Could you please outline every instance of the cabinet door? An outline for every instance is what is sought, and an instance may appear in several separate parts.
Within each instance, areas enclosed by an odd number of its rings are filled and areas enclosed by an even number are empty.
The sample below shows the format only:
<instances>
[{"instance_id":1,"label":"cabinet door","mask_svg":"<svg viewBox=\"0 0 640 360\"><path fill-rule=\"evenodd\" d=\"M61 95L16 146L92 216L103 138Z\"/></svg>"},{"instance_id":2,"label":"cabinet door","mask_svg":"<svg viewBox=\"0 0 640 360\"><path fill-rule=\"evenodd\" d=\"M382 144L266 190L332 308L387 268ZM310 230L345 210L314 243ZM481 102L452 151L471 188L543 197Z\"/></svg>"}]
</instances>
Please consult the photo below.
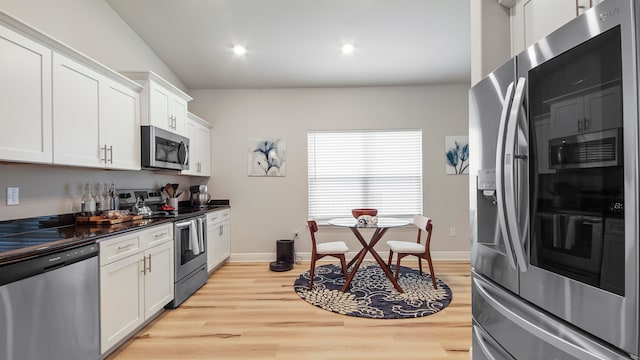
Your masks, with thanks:
<instances>
[{"instance_id":1,"label":"cabinet door","mask_svg":"<svg viewBox=\"0 0 640 360\"><path fill-rule=\"evenodd\" d=\"M155 246L145 251L145 271L144 290L145 288L144 305L145 319L147 319L161 309L174 298L174 241L169 241L159 245Z\"/></svg>"},{"instance_id":2,"label":"cabinet door","mask_svg":"<svg viewBox=\"0 0 640 360\"><path fill-rule=\"evenodd\" d=\"M186 135L190 140L190 150L189 155L190 159L189 164L189 170L183 172L183 174L201 176L210 176L210 129L192 120L187 119L186 127L187 131Z\"/></svg>"},{"instance_id":3,"label":"cabinet door","mask_svg":"<svg viewBox=\"0 0 640 360\"><path fill-rule=\"evenodd\" d=\"M198 125L198 151L199 173L198 175L203 176L211 176L211 131L207 126Z\"/></svg>"},{"instance_id":4,"label":"cabinet door","mask_svg":"<svg viewBox=\"0 0 640 360\"><path fill-rule=\"evenodd\" d=\"M142 324L144 320L144 293L144 281L142 253L138 253L100 268L100 312L101 334L101 353L104 353Z\"/></svg>"},{"instance_id":5,"label":"cabinet door","mask_svg":"<svg viewBox=\"0 0 640 360\"><path fill-rule=\"evenodd\" d=\"M219 211L208 214L207 221L208 225L207 240L208 246L209 246L207 255L208 271L210 271L225 261L230 256L230 213L227 209L226 211Z\"/></svg>"},{"instance_id":6,"label":"cabinet door","mask_svg":"<svg viewBox=\"0 0 640 360\"><path fill-rule=\"evenodd\" d=\"M150 124L161 128L168 131L174 131L173 121L170 110L172 95L168 90L152 82L149 82L149 98L150 96L149 110Z\"/></svg>"},{"instance_id":7,"label":"cabinet door","mask_svg":"<svg viewBox=\"0 0 640 360\"><path fill-rule=\"evenodd\" d=\"M186 132L186 136L190 139L189 148L189 169L182 171L182 174L187 175L199 175L198 169L199 169L198 163L200 160L200 152L198 148L198 124L194 121L188 119L185 126Z\"/></svg>"},{"instance_id":8,"label":"cabinet door","mask_svg":"<svg viewBox=\"0 0 640 360\"><path fill-rule=\"evenodd\" d=\"M140 145L140 109L139 94L110 80L105 79L103 95L102 118L100 123L100 127L103 138L102 144L107 145L107 159L106 164L107 168L134 170L140 170L141 166Z\"/></svg>"},{"instance_id":9,"label":"cabinet door","mask_svg":"<svg viewBox=\"0 0 640 360\"><path fill-rule=\"evenodd\" d=\"M0 93L0 115L2 119L3 128L0 132L0 160L45 163L52 163L51 55L51 51L45 47L29 39L10 30L0 26Z\"/></svg>"},{"instance_id":10,"label":"cabinet door","mask_svg":"<svg viewBox=\"0 0 640 360\"><path fill-rule=\"evenodd\" d=\"M180 98L176 96L172 96L171 101L171 109L170 114L173 118L173 131L181 135L186 135L187 109L187 102Z\"/></svg>"},{"instance_id":11,"label":"cabinet door","mask_svg":"<svg viewBox=\"0 0 640 360\"><path fill-rule=\"evenodd\" d=\"M558 137L575 135L583 131L584 115L584 106L583 97L576 97L551 104L550 109L550 113L554 135Z\"/></svg>"},{"instance_id":12,"label":"cabinet door","mask_svg":"<svg viewBox=\"0 0 640 360\"><path fill-rule=\"evenodd\" d=\"M55 130L53 138L53 157L54 163L64 165L74 165L92 167L104 167L104 161L107 151L101 146L99 126L100 120L100 75L82 65L59 54L53 53L53 126Z\"/></svg>"},{"instance_id":13,"label":"cabinet door","mask_svg":"<svg viewBox=\"0 0 640 360\"><path fill-rule=\"evenodd\" d=\"M220 223L216 223L214 224L208 223L207 238L207 269L210 273L217 265L217 258L218 258L216 246L219 242L219 238L220 234L219 229Z\"/></svg>"},{"instance_id":14,"label":"cabinet door","mask_svg":"<svg viewBox=\"0 0 640 360\"><path fill-rule=\"evenodd\" d=\"M220 242L220 247L221 261L226 260L230 255L231 242L230 229L230 221L225 221L222 225L222 232Z\"/></svg>"},{"instance_id":15,"label":"cabinet door","mask_svg":"<svg viewBox=\"0 0 640 360\"><path fill-rule=\"evenodd\" d=\"M518 2L511 10L512 54L514 56L525 50L528 47L549 34L572 19L577 16L577 5L576 0L524 0Z\"/></svg>"},{"instance_id":16,"label":"cabinet door","mask_svg":"<svg viewBox=\"0 0 640 360\"><path fill-rule=\"evenodd\" d=\"M584 96L585 116L585 131L591 132L620 127L622 126L622 100L619 86L604 89Z\"/></svg>"}]
</instances>

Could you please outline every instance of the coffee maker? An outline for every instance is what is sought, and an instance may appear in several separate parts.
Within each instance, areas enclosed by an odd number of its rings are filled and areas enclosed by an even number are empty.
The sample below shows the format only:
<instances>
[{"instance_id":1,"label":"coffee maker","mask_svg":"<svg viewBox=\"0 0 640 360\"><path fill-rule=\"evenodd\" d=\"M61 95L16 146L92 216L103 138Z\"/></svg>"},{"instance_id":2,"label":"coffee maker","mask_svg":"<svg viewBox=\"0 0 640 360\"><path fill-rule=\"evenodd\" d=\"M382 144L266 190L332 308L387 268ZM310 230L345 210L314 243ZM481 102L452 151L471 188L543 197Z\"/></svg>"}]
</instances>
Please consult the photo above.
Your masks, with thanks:
<instances>
[{"instance_id":1,"label":"coffee maker","mask_svg":"<svg viewBox=\"0 0 640 360\"><path fill-rule=\"evenodd\" d=\"M192 206L197 207L206 207L210 199L210 195L207 193L208 189L207 185L195 185L190 187L190 194L191 192L190 198Z\"/></svg>"}]
</instances>

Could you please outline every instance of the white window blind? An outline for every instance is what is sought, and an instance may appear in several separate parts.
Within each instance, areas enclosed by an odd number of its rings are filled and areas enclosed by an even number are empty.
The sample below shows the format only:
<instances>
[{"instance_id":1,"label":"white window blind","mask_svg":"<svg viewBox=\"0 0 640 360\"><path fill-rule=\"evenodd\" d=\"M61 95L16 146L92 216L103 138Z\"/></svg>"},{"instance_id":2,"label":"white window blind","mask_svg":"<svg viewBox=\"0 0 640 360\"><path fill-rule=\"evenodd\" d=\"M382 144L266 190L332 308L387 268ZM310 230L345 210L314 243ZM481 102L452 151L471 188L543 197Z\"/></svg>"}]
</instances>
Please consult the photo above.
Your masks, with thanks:
<instances>
[{"instance_id":1,"label":"white window blind","mask_svg":"<svg viewBox=\"0 0 640 360\"><path fill-rule=\"evenodd\" d=\"M422 213L422 130L377 130L375 131L308 131L308 194L309 216L321 221L336 217L351 217L351 208L378 208L378 216L408 216Z\"/></svg>"}]
</instances>

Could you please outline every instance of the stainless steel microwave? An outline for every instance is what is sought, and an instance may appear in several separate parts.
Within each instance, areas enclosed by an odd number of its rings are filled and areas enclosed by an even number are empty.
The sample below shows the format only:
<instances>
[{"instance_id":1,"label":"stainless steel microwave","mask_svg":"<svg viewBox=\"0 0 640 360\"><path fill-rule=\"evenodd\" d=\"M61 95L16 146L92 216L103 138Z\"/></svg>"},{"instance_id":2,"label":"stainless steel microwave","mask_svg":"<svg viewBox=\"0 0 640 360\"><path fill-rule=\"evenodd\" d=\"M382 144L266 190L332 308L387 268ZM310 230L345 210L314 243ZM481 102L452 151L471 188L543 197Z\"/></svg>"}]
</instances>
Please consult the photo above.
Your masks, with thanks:
<instances>
[{"instance_id":1,"label":"stainless steel microwave","mask_svg":"<svg viewBox=\"0 0 640 360\"><path fill-rule=\"evenodd\" d=\"M189 170L189 139L185 137L163 129L153 126L141 126L141 153L142 157L141 162L143 168L181 170Z\"/></svg>"},{"instance_id":2,"label":"stainless steel microwave","mask_svg":"<svg viewBox=\"0 0 640 360\"><path fill-rule=\"evenodd\" d=\"M615 166L621 165L622 156L622 128L616 128L607 130L565 137L557 138L549 140L549 166L553 169L565 169L588 168Z\"/></svg>"}]
</instances>

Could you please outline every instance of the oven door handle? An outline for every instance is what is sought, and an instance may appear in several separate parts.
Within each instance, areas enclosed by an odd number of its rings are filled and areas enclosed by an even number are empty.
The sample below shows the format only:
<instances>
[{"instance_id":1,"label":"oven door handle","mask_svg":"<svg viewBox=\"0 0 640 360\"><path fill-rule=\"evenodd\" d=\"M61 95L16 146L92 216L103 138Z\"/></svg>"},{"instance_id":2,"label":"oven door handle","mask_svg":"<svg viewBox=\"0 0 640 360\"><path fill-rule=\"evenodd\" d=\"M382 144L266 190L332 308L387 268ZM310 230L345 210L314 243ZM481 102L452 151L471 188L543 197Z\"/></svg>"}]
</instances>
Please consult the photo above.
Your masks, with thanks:
<instances>
[{"instance_id":1,"label":"oven door handle","mask_svg":"<svg viewBox=\"0 0 640 360\"><path fill-rule=\"evenodd\" d=\"M175 223L175 227L178 228L182 228L190 226L191 222L191 220L182 222L179 223Z\"/></svg>"},{"instance_id":2,"label":"oven door handle","mask_svg":"<svg viewBox=\"0 0 640 360\"><path fill-rule=\"evenodd\" d=\"M198 236L198 240L200 248L204 251L205 241L204 242L206 231L206 230L204 226L204 220L203 218L199 218L197 219L198 223L198 232L199 232Z\"/></svg>"}]
</instances>

